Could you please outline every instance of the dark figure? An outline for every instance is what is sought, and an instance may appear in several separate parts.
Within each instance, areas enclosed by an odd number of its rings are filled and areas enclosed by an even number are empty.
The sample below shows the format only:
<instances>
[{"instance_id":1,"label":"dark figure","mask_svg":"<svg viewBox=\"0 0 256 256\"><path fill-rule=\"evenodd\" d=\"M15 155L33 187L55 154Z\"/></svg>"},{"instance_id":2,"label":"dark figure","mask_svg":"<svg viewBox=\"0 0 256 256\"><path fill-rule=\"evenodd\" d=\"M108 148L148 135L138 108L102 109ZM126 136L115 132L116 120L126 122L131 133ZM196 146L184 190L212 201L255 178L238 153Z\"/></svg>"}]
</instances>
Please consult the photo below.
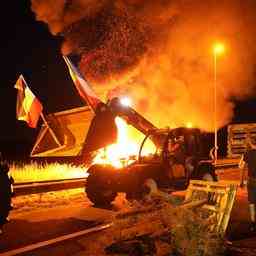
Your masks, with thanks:
<instances>
[{"instance_id":1,"label":"dark figure","mask_svg":"<svg viewBox=\"0 0 256 256\"><path fill-rule=\"evenodd\" d=\"M184 167L185 165L185 156L184 137L182 136L172 139L168 140L166 160L168 161L168 165L169 167L167 170L167 174L170 179L179 178L185 178L186 174L186 171Z\"/></svg>"},{"instance_id":2,"label":"dark figure","mask_svg":"<svg viewBox=\"0 0 256 256\"><path fill-rule=\"evenodd\" d=\"M242 178L241 185L242 187L244 182L245 167L244 169L245 165L246 164L248 171L247 189L248 195L249 207L250 219L251 223L250 230L254 232L256 231L256 218L255 214L256 196L256 146L252 144L251 139L247 139L246 144L246 151L244 155L242 157L240 161L239 166L243 171L242 174Z\"/></svg>"},{"instance_id":3,"label":"dark figure","mask_svg":"<svg viewBox=\"0 0 256 256\"><path fill-rule=\"evenodd\" d=\"M12 208L11 204L12 190L12 186L13 180L8 174L9 170L9 166L7 163L3 162L1 163L0 164L0 210L0 235L2 232L2 228L4 224L8 222L8 218L9 212Z\"/></svg>"}]
</instances>

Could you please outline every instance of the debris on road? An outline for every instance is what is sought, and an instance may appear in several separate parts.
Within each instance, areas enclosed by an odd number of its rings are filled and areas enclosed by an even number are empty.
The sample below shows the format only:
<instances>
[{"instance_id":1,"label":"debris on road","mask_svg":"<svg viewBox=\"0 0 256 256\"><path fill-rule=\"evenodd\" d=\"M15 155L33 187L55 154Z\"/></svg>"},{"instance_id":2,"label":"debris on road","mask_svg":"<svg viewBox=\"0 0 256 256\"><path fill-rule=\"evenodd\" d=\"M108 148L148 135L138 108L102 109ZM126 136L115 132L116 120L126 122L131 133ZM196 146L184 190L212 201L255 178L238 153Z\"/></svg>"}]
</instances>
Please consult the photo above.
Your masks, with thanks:
<instances>
[{"instance_id":1,"label":"debris on road","mask_svg":"<svg viewBox=\"0 0 256 256\"><path fill-rule=\"evenodd\" d=\"M167 200L167 195L161 196L157 193L154 193L143 201L135 201L134 206L128 211L116 214L113 227L106 231L98 238L97 243L88 246L88 250L85 255L134 255L173 255L171 254L195 256L201 255L210 256L224 255L226 248L224 237L225 230L228 223L236 192L236 185L203 181L191 181L190 185L186 193L185 201L179 204L171 203ZM170 194L170 198L174 197Z\"/></svg>"}]
</instances>

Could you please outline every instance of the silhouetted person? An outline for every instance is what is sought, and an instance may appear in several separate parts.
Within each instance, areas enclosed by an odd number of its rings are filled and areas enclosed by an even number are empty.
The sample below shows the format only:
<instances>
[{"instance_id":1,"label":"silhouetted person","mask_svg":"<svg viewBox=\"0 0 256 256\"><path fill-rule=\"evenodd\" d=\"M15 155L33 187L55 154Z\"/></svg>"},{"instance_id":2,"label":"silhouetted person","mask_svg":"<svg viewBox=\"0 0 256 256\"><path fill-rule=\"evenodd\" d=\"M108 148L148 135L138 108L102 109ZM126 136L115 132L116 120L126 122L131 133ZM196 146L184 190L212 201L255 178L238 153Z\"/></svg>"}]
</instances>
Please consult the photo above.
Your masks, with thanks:
<instances>
[{"instance_id":1,"label":"silhouetted person","mask_svg":"<svg viewBox=\"0 0 256 256\"><path fill-rule=\"evenodd\" d=\"M256 216L255 212L256 198L256 146L252 143L251 139L247 139L246 142L246 151L244 155L242 157L240 161L239 166L243 171L242 172L242 177L241 186L243 186L243 183L245 171L245 164L246 164L248 171L247 189L248 195L249 207L250 219L251 223L250 230L254 232L256 231Z\"/></svg>"},{"instance_id":2,"label":"silhouetted person","mask_svg":"<svg viewBox=\"0 0 256 256\"><path fill-rule=\"evenodd\" d=\"M12 187L13 179L8 175L9 169L9 165L5 162L1 162L0 165L0 235L2 232L2 228L4 224L8 222L8 218L9 212L12 208L11 203L12 191Z\"/></svg>"}]
</instances>

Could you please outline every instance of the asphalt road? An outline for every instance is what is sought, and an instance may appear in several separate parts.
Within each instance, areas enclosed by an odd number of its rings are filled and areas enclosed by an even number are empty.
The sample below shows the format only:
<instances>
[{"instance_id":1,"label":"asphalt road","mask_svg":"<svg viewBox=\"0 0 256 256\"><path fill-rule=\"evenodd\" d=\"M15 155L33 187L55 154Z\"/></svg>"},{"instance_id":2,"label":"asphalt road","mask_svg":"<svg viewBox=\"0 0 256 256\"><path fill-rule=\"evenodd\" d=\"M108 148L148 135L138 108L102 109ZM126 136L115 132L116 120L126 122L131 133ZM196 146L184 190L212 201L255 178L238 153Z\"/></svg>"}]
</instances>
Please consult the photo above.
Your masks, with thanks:
<instances>
[{"instance_id":1,"label":"asphalt road","mask_svg":"<svg viewBox=\"0 0 256 256\"><path fill-rule=\"evenodd\" d=\"M113 216L113 211L94 208L82 203L81 204L71 203L69 205L56 207L49 209L42 209L26 213L20 213L16 215L15 214L11 215L11 221L5 225L4 232L0 237L0 255L3 252L19 248L31 244L51 239L60 236L86 229L97 225L109 219ZM45 255L46 251L50 255L73 255L81 250L81 246L76 244L75 240L71 240L55 245L57 246L51 246L51 249L47 248L47 250L38 250L41 252L34 252L23 254L26 255Z\"/></svg>"},{"instance_id":2,"label":"asphalt road","mask_svg":"<svg viewBox=\"0 0 256 256\"><path fill-rule=\"evenodd\" d=\"M27 212L11 213L11 220L4 228L4 232L0 237L0 253L21 247L30 244L46 240L70 233L85 229L94 226L100 222L111 220L114 213L113 211L94 208L89 204L87 199L83 202L69 202L62 206L57 207L53 205L52 208L40 209ZM246 188L239 188L235 200L227 232L227 239L233 241L233 245L239 247L244 247L256 250L256 235L249 232L249 218L247 196ZM45 249L24 254L25 256L58 255L64 256L69 255L76 256L81 254L86 247L86 243L92 243L100 236L105 233L98 233L81 241L76 239L70 240ZM226 170L219 174L220 179L232 180L237 182L239 178L238 170ZM240 253L239 255L244 255Z\"/></svg>"}]
</instances>

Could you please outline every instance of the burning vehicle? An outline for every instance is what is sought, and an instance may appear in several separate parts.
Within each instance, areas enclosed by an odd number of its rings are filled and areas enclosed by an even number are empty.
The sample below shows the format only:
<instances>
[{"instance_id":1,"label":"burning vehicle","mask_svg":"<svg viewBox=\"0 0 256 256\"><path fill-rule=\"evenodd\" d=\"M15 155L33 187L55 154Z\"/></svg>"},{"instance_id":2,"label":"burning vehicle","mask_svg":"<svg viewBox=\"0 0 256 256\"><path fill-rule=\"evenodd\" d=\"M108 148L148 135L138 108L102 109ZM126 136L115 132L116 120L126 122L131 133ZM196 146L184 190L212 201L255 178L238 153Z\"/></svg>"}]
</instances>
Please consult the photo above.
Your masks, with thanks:
<instances>
[{"instance_id":1,"label":"burning vehicle","mask_svg":"<svg viewBox=\"0 0 256 256\"><path fill-rule=\"evenodd\" d=\"M112 165L103 163L101 164L96 163L90 166L88 170L89 176L87 180L86 191L88 197L95 205L105 205L111 203L119 192L125 192L128 199L137 199L143 197L148 190L147 183L148 179L153 179L157 184L159 188L172 188L173 190L184 189L188 186L190 179L202 179L214 181L217 177L212 163L208 158L208 154L205 154L203 142L203 135L199 129L182 127L171 129L158 129L151 123L130 107L123 105L118 98L114 98L108 105L109 108L114 117L119 116L127 121L126 122L142 132L145 136L140 146L138 155L133 162L129 164L129 158L126 165L118 168ZM89 131L87 138L87 144L85 144L85 151L93 149L93 138L97 136ZM146 146L153 142L153 152L148 154ZM93 124L93 129L97 130L97 125ZM103 126L98 123L98 127ZM95 124L97 118L96 113Z\"/></svg>"},{"instance_id":2,"label":"burning vehicle","mask_svg":"<svg viewBox=\"0 0 256 256\"><path fill-rule=\"evenodd\" d=\"M212 163L208 158L208 152L203 149L203 142L205 141L199 129L181 127L173 129L160 129L145 118L127 104L127 100L123 101L115 96L106 103L102 102L69 59L65 56L63 56L75 85L82 99L87 103L88 107L86 111L82 111L83 119L76 115L72 115L73 112L63 113L61 118L52 115L41 132L32 151L32 156L42 155L42 149L44 155L69 151L74 152L78 143L76 137L79 141L79 151L77 152L87 164L90 162L90 166L87 171L89 175L86 184L86 193L89 199L96 205L107 205L111 203L119 192L125 192L128 199L133 199L141 198L149 189L149 180L154 181L159 188L183 189L187 187L191 178L196 179L201 179L216 180L216 175ZM117 156L117 160L120 164L115 164L113 160L108 161L111 157L111 152L108 152L109 146L117 141L119 133L121 129L116 122L117 118L121 118L126 123L133 127L145 136L136 155L132 154L128 151L129 145L129 141L123 141L119 140L119 147L114 148L114 152ZM81 136L83 130L76 126L73 127L75 134L70 129L73 122L86 123L87 135ZM56 145L49 148L48 144L50 137ZM121 151L125 152L121 160ZM47 141L43 145L39 145L44 141ZM91 157L96 153L97 151L96 157ZM104 156L99 159L97 156ZM48 143L47 138L46 134L48 134Z\"/></svg>"},{"instance_id":3,"label":"burning vehicle","mask_svg":"<svg viewBox=\"0 0 256 256\"><path fill-rule=\"evenodd\" d=\"M37 141L32 151L32 156L44 156L61 155L66 152L75 153L79 155L84 159L100 151L93 159L87 171L89 174L86 185L86 193L89 199L96 205L102 206L110 204L114 199L119 191L126 193L127 199L135 199L142 198L148 190L147 183L148 179L153 179L157 184L160 189L170 189L174 190L185 189L188 185L190 179L204 179L213 181L217 179L213 165L204 146L204 135L199 129L186 127L159 129L128 105L123 104L119 98L114 98L105 104L102 101L97 107L94 114L88 109L82 109L76 113L79 117L74 117L75 112L71 111L48 116L49 126L43 128L39 134ZM126 158L119 158L119 166L112 161L108 161L107 150L107 146L117 140L118 130L121 128L116 126L116 119L118 117L142 133L144 137L137 154L127 154ZM88 133L82 136L81 135L84 131L78 128L76 122L81 124L87 116L86 128ZM124 140L119 146L121 148L115 150L116 153L130 146ZM52 129L56 135L55 141L48 129ZM61 146L56 145L56 138L59 138ZM101 161L98 157L102 154ZM81 120L81 115L85 118ZM50 149L48 145L52 145Z\"/></svg>"},{"instance_id":4,"label":"burning vehicle","mask_svg":"<svg viewBox=\"0 0 256 256\"><path fill-rule=\"evenodd\" d=\"M131 93L141 105L137 108L141 111L154 112L156 121L181 124L184 120L179 111L185 116L187 112L191 113L192 122L197 123L200 128L209 131L213 131L213 123L210 117L215 113L217 117L215 127L220 128L231 121L234 108L234 100L245 99L254 92L253 82L249 82L254 76L254 51L251 50L255 44L255 17L252 6L252 1L226 1L221 4L216 1L194 1L189 5L183 1L60 1L57 8L52 9L52 1L45 1L33 0L31 8L36 15L37 20L45 22L53 35L60 35L65 38L61 50L64 55L76 54L80 57L79 66L82 74L97 87L99 91L117 90L121 88L124 93ZM86 148L90 155L93 151L93 142L99 145L95 149L111 144L113 137L106 131L112 129L114 135L114 125L106 126L109 122L104 122L98 127L93 121L95 130L102 131L102 136L91 130L86 134L90 121L86 118L93 119L93 115L87 108L78 114L85 117L75 121L80 125L73 124L74 113L69 113L67 119L63 113L50 118L49 123L53 130L57 129L56 136L60 140L61 147L53 141L49 129L44 127L52 147L45 145L45 154L40 148L42 143L38 142L32 151L32 155L87 155ZM141 119L131 110L112 109L107 103L103 108L109 109L109 116L120 116L130 123L135 129ZM203 160L208 158L208 152L202 152L195 149L196 157L187 149L182 165L185 169L187 157L193 156L195 160L194 169L198 170L201 165L211 170L211 163ZM220 60L216 50L210 55L210 51L214 39L223 40L227 46L227 54L222 57L216 73L216 60ZM214 99L212 92L217 89L218 103L215 112L213 108ZM131 167L143 163L145 155L138 157ZM150 125L142 133L147 135L157 128ZM158 151L165 151L155 138L153 140ZM102 161L94 160L95 164L99 165L98 169L102 168L107 164ZM242 146L236 141L232 155ZM218 72L218 85L214 84L212 73L214 67L215 81ZM107 185L103 182L99 185L98 194ZM180 141L184 138L184 147L186 150L186 136L181 135ZM125 172L127 167L123 166L118 172ZM128 147L124 142L119 150ZM159 103L160 99L163 111L159 111ZM92 133L90 142L85 137ZM98 113L99 119L104 119L103 114ZM215 64L213 68L212 57L214 56ZM204 139L199 139L200 143L205 143ZM156 136L150 133L149 139ZM203 14L208 15L198 15L198 10ZM209 31L209 27L217 28ZM200 132L195 137L201 137ZM196 131L191 129L187 133ZM109 147L105 151L107 156ZM242 36L232 36L238 34ZM209 7L211 11L209 16Z\"/></svg>"}]
</instances>

